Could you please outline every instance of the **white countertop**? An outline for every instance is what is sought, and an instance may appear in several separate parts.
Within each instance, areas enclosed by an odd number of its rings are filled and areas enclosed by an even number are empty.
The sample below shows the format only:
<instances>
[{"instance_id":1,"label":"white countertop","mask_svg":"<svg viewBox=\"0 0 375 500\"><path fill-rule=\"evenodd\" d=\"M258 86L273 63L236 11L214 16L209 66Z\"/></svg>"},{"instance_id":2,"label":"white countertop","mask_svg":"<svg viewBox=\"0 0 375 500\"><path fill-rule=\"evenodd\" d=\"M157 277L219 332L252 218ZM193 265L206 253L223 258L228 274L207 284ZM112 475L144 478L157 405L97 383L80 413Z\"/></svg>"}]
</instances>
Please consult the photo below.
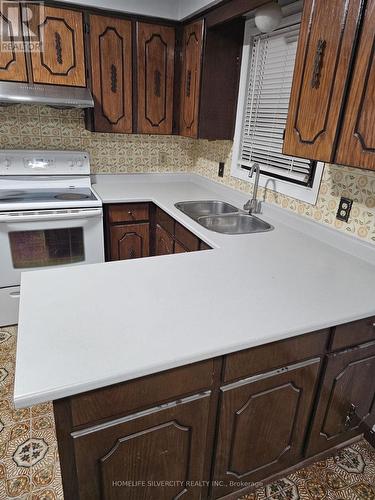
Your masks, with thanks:
<instances>
[{"instance_id":1,"label":"white countertop","mask_svg":"<svg viewBox=\"0 0 375 500\"><path fill-rule=\"evenodd\" d=\"M229 236L208 231L176 209L174 203L187 200L220 199L241 207L247 196L194 175L181 174L135 175L97 176L95 189L104 202L153 201L205 241L214 246L215 250L23 273L22 278L14 399L18 408L79 393L205 359L358 319L375 315L375 247L265 203L262 218L275 226L275 230L267 233Z\"/></svg>"}]
</instances>

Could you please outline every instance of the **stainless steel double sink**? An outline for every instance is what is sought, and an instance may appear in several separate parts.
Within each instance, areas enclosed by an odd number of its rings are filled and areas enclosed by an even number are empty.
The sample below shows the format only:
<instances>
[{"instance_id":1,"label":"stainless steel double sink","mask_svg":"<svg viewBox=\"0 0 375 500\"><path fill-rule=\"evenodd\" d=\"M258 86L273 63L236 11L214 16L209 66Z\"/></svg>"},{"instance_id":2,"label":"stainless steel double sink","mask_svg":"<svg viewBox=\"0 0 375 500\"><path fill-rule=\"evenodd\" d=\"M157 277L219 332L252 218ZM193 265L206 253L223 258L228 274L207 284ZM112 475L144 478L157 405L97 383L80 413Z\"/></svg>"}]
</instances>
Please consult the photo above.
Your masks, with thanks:
<instances>
[{"instance_id":1,"label":"stainless steel double sink","mask_svg":"<svg viewBox=\"0 0 375 500\"><path fill-rule=\"evenodd\" d=\"M227 234L244 234L264 232L274 229L273 226L253 215L242 212L236 207L223 201L211 200L205 200L201 201L187 201L176 203L175 207L207 229L220 233Z\"/></svg>"}]
</instances>

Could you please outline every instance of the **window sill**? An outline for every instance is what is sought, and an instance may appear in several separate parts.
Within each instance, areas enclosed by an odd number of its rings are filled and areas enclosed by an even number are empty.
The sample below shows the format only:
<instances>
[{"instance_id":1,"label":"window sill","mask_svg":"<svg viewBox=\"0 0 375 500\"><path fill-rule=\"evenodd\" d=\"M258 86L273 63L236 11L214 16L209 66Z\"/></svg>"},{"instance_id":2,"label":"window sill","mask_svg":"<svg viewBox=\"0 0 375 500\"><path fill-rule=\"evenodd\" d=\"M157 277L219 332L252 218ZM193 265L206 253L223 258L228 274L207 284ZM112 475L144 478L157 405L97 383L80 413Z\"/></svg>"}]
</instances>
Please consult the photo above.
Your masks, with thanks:
<instances>
[{"instance_id":1,"label":"window sill","mask_svg":"<svg viewBox=\"0 0 375 500\"><path fill-rule=\"evenodd\" d=\"M259 186L299 200L310 204L315 205L317 200L324 166L323 162L317 162L313 186L309 187L303 186L261 174L259 182ZM240 179L249 183L253 183L254 176L249 179L249 171L239 167L234 156L233 156L231 172L232 177Z\"/></svg>"}]
</instances>

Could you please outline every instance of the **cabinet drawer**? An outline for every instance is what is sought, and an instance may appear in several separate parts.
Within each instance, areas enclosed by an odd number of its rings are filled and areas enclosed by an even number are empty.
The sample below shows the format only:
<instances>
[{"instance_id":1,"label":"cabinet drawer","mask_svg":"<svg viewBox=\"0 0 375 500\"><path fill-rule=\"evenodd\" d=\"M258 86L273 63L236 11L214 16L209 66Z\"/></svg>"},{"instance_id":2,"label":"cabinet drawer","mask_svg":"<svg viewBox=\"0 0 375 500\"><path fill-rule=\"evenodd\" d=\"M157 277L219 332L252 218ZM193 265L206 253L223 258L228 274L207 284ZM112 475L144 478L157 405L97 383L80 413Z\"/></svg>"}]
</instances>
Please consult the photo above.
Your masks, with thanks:
<instances>
[{"instance_id":1,"label":"cabinet drawer","mask_svg":"<svg viewBox=\"0 0 375 500\"><path fill-rule=\"evenodd\" d=\"M199 249L199 239L192 233L187 229L180 224L176 222L175 225L175 238L189 251L194 251Z\"/></svg>"},{"instance_id":2,"label":"cabinet drawer","mask_svg":"<svg viewBox=\"0 0 375 500\"><path fill-rule=\"evenodd\" d=\"M156 209L156 223L159 224L159 225L173 236L174 235L175 221L174 219L161 209L158 206Z\"/></svg>"},{"instance_id":3,"label":"cabinet drawer","mask_svg":"<svg viewBox=\"0 0 375 500\"><path fill-rule=\"evenodd\" d=\"M128 203L126 204L122 204L110 205L108 211L109 222L112 223L129 222L140 221L149 219L149 203Z\"/></svg>"},{"instance_id":4,"label":"cabinet drawer","mask_svg":"<svg viewBox=\"0 0 375 500\"><path fill-rule=\"evenodd\" d=\"M227 355L225 359L224 382L228 382L256 374L302 360L314 357L319 356L325 353L328 340L329 330L327 329L268 344Z\"/></svg>"},{"instance_id":5,"label":"cabinet drawer","mask_svg":"<svg viewBox=\"0 0 375 500\"><path fill-rule=\"evenodd\" d=\"M184 395L194 393L209 388L212 383L214 367L213 359L144 377L78 395L71 398L72 426L79 426L131 413Z\"/></svg>"},{"instance_id":6,"label":"cabinet drawer","mask_svg":"<svg viewBox=\"0 0 375 500\"><path fill-rule=\"evenodd\" d=\"M334 330L331 345L331 350L337 350L375 340L375 316L337 326Z\"/></svg>"}]
</instances>

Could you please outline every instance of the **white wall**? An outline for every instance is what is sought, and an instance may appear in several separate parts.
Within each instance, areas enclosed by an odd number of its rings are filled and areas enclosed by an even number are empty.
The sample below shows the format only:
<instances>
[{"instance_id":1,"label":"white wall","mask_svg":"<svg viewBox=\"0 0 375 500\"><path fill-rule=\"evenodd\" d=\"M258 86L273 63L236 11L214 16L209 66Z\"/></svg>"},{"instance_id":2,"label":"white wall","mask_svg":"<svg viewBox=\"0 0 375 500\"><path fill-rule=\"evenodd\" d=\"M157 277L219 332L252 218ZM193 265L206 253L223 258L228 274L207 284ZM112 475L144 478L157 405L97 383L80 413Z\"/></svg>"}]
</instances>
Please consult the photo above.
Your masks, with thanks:
<instances>
[{"instance_id":1,"label":"white wall","mask_svg":"<svg viewBox=\"0 0 375 500\"><path fill-rule=\"evenodd\" d=\"M62 0L67 3L74 3L87 6L92 6L106 10L112 10L129 13L158 17L177 20L179 15L179 0L99 0Z\"/></svg>"},{"instance_id":2,"label":"white wall","mask_svg":"<svg viewBox=\"0 0 375 500\"><path fill-rule=\"evenodd\" d=\"M214 5L221 0L179 0L179 19L183 19L188 16L189 16L193 13L195 13L208 7Z\"/></svg>"},{"instance_id":3,"label":"white wall","mask_svg":"<svg viewBox=\"0 0 375 500\"><path fill-rule=\"evenodd\" d=\"M117 11L158 17L175 20L180 20L204 8L209 5L216 3L221 0L105 0L105 2L102 0L61 0L67 3L77 3L81 5L92 6L106 10L113 10Z\"/></svg>"}]
</instances>

